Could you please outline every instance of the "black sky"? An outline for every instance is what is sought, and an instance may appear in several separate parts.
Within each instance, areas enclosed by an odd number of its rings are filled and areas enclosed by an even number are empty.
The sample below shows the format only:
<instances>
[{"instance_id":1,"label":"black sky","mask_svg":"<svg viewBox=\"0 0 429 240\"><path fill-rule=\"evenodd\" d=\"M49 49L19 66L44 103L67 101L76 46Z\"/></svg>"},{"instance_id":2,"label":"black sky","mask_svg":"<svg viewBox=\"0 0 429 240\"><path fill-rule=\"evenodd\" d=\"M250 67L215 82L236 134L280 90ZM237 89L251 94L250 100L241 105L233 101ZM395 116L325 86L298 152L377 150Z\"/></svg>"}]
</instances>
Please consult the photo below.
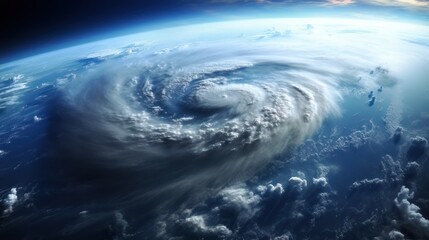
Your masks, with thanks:
<instances>
[{"instance_id":1,"label":"black sky","mask_svg":"<svg viewBox=\"0 0 429 240\"><path fill-rule=\"evenodd\" d=\"M173 15L192 10L189 4L180 1L164 0L149 1L141 0L53 0L7 0L0 2L1 31L0 44L0 57L15 55L26 55L30 52L34 54L43 49L49 49L51 44L60 44L69 40L78 38L90 33L106 31L115 26L123 26L132 21L152 21L167 16Z\"/></svg>"}]
</instances>

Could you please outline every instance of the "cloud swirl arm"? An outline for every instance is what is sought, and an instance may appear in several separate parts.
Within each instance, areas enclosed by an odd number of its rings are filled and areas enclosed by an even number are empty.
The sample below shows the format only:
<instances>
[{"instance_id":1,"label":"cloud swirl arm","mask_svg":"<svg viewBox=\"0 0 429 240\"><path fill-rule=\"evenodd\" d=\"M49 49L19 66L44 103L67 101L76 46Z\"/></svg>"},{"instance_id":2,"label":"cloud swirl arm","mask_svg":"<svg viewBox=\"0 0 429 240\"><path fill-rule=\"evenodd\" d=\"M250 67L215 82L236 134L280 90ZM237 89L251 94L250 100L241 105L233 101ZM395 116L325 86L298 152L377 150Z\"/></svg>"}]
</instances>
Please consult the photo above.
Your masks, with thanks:
<instances>
[{"instance_id":1,"label":"cloud swirl arm","mask_svg":"<svg viewBox=\"0 0 429 240\"><path fill-rule=\"evenodd\" d=\"M204 187L221 187L236 180L241 180L251 176L277 154L297 145L316 130L327 116L338 113L337 101L340 97L333 84L322 80L323 76L301 65L282 62L269 62L254 60L244 63L219 64L215 62L189 66L157 65L127 67L123 69L106 66L106 70L89 73L67 89L62 102L60 127L61 138L66 139L59 147L65 153L65 164L94 176L108 176L117 185L126 177L135 179L140 186L133 190L138 198L174 192L179 196L189 190Z\"/></svg>"},{"instance_id":2,"label":"cloud swirl arm","mask_svg":"<svg viewBox=\"0 0 429 240\"><path fill-rule=\"evenodd\" d=\"M391 211L402 186L424 183L427 153L426 99L429 33L427 27L415 24L368 20L303 18L299 19L258 19L192 24L103 40L32 57L2 68L6 100L2 106L0 156L5 175L3 183L3 210L4 230L16 239L29 238L99 238L116 239L271 238L352 237L363 233L370 238L393 236L424 236L419 225L411 232L399 232L410 222L401 211ZM423 220L428 219L420 202L422 191L412 188L417 198L408 201L419 207ZM343 221L354 228L344 230ZM28 226L28 233L19 230ZM369 225L361 219L371 219Z\"/></svg>"},{"instance_id":3,"label":"cloud swirl arm","mask_svg":"<svg viewBox=\"0 0 429 240\"><path fill-rule=\"evenodd\" d=\"M248 52L239 61L229 58L235 54L230 52L208 57L204 54L214 50L200 49L189 54L193 56L193 61L165 63L147 63L117 67L107 64L94 72L89 72L66 88L61 106L59 131L61 139L68 139L59 148L65 157L64 164L93 176L107 176L118 186L125 177L134 179L140 185L134 194L138 196L150 196L174 191L179 196L189 190L204 187L221 187L231 182L249 177L271 160L273 156L296 146L315 131L326 117L339 113L337 102L341 98L333 80L328 78L324 72L301 63L293 63L280 59L271 63Z\"/></svg>"}]
</instances>

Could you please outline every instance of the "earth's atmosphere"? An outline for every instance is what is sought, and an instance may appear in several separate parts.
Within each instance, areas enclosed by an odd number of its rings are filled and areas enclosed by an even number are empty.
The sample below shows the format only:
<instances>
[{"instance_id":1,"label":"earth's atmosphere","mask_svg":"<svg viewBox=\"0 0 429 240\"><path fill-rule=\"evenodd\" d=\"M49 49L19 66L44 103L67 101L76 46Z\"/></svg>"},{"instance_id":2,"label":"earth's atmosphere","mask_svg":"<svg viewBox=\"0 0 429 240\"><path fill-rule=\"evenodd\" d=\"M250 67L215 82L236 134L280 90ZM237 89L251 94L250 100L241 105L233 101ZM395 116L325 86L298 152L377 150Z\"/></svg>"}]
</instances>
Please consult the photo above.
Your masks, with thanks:
<instances>
[{"instance_id":1,"label":"earth's atmosphere","mask_svg":"<svg viewBox=\"0 0 429 240\"><path fill-rule=\"evenodd\" d=\"M429 165L426 140L429 136L429 26L379 21L336 19L288 19L246 20L200 24L153 31L90 43L0 65L0 239L7 239L268 239L429 239Z\"/></svg>"}]
</instances>

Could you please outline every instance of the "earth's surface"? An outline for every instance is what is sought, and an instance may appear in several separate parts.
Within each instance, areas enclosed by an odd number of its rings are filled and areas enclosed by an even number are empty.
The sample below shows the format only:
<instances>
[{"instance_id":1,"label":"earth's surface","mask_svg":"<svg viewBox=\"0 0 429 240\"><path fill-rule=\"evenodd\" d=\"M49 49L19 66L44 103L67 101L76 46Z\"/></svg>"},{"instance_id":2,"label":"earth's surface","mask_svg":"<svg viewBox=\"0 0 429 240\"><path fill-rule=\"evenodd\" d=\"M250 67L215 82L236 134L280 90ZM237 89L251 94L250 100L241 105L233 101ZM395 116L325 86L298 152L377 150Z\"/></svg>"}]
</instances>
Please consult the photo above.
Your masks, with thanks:
<instances>
[{"instance_id":1,"label":"earth's surface","mask_svg":"<svg viewBox=\"0 0 429 240\"><path fill-rule=\"evenodd\" d=\"M261 19L201 24L147 32L77 46L0 65L0 190L1 202L0 239L169 239L429 239L429 186L427 140L429 133L429 26L392 22L309 18L305 19Z\"/></svg>"}]
</instances>

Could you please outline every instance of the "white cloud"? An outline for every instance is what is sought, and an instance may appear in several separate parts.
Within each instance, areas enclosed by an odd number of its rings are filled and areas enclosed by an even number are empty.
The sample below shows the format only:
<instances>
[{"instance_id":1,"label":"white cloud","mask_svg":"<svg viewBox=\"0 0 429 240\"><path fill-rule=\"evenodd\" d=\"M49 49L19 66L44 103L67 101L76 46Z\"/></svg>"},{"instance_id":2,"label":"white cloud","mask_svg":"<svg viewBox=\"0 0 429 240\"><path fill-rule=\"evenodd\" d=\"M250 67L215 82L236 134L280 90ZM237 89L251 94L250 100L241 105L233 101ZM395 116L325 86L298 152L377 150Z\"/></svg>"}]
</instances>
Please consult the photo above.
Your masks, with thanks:
<instances>
[{"instance_id":1,"label":"white cloud","mask_svg":"<svg viewBox=\"0 0 429 240\"><path fill-rule=\"evenodd\" d=\"M418 175L421 170L420 164L416 163L418 162L413 161L408 163L407 164L405 172L405 176L408 180L413 179Z\"/></svg>"},{"instance_id":2,"label":"white cloud","mask_svg":"<svg viewBox=\"0 0 429 240\"><path fill-rule=\"evenodd\" d=\"M248 189L243 185L237 185L239 186L230 187L223 190L218 194L222 199L224 203L223 206L228 206L240 211L242 215L244 214L245 216L241 216L246 218L253 215L257 211L256 207L259 203L261 201L261 197Z\"/></svg>"},{"instance_id":3,"label":"white cloud","mask_svg":"<svg viewBox=\"0 0 429 240\"><path fill-rule=\"evenodd\" d=\"M36 122L38 122L42 120L42 118L36 115L33 117L33 120Z\"/></svg>"},{"instance_id":4,"label":"white cloud","mask_svg":"<svg viewBox=\"0 0 429 240\"><path fill-rule=\"evenodd\" d=\"M18 200L17 192L17 188L12 188L10 191L10 192L4 200L5 205L6 209L4 210L4 214L9 214L13 212L13 207Z\"/></svg>"},{"instance_id":5,"label":"white cloud","mask_svg":"<svg viewBox=\"0 0 429 240\"><path fill-rule=\"evenodd\" d=\"M384 180L377 178L373 178L375 179L365 179L360 181L356 181L349 187L351 191L374 191L380 189L384 184L385 183Z\"/></svg>"},{"instance_id":6,"label":"white cloud","mask_svg":"<svg viewBox=\"0 0 429 240\"><path fill-rule=\"evenodd\" d=\"M399 161L394 159L389 155L384 155L386 156L383 156L381 161L382 171L384 176L384 180L388 182L392 182L399 181L401 178L403 174L403 169L402 171L401 165Z\"/></svg>"},{"instance_id":7,"label":"white cloud","mask_svg":"<svg viewBox=\"0 0 429 240\"><path fill-rule=\"evenodd\" d=\"M313 178L313 184L315 185L324 187L328 185L328 183L325 177L322 177L318 178Z\"/></svg>"},{"instance_id":8,"label":"white cloud","mask_svg":"<svg viewBox=\"0 0 429 240\"><path fill-rule=\"evenodd\" d=\"M209 238L224 238L232 235L235 231L236 225L240 226L254 217L259 210L259 205L262 200L261 194L266 191L271 191L265 186L261 186L256 193L252 191L244 184L238 184L226 188L222 190L208 201L205 201L190 208L181 210L176 214L171 215L167 220L160 219L157 225L158 231L158 236L165 238L183 237L185 239L192 238L189 236L203 236ZM277 185L272 188L276 192L279 187ZM229 223L232 217L234 224Z\"/></svg>"},{"instance_id":9,"label":"white cloud","mask_svg":"<svg viewBox=\"0 0 429 240\"><path fill-rule=\"evenodd\" d=\"M84 216L88 214L88 211L86 210L82 210L84 211L80 211L79 214L79 215L83 215Z\"/></svg>"},{"instance_id":10,"label":"white cloud","mask_svg":"<svg viewBox=\"0 0 429 240\"><path fill-rule=\"evenodd\" d=\"M285 191L282 184L278 183L274 185L272 184L267 185L269 186L262 186L264 185L258 186L257 190L262 193L265 197L271 198L281 196L284 192Z\"/></svg>"},{"instance_id":11,"label":"white cloud","mask_svg":"<svg viewBox=\"0 0 429 240\"><path fill-rule=\"evenodd\" d=\"M281 1L259 0L212 0L211 2L215 4L219 3L234 4L244 3L267 4L279 4L284 5L297 4L301 4L318 5L330 7L331 6L346 6L356 4L363 4L384 6L391 7L419 8L423 8L424 9L429 8L429 1L423 0L342 0L308 1L297 1L287 0Z\"/></svg>"},{"instance_id":12,"label":"white cloud","mask_svg":"<svg viewBox=\"0 0 429 240\"><path fill-rule=\"evenodd\" d=\"M100 59L109 57L113 56L118 55L123 52L119 49L106 49L101 51L92 53L86 56L86 58L100 58Z\"/></svg>"},{"instance_id":13,"label":"white cloud","mask_svg":"<svg viewBox=\"0 0 429 240\"><path fill-rule=\"evenodd\" d=\"M223 225L209 226L206 223L206 219L204 215L198 215L196 216L192 216L188 218L185 219L185 224L187 224L194 232L207 233L214 234L218 236L224 236L229 235L232 233L227 227Z\"/></svg>"},{"instance_id":14,"label":"white cloud","mask_svg":"<svg viewBox=\"0 0 429 240\"><path fill-rule=\"evenodd\" d=\"M288 182L289 183L289 187L296 190L300 192L307 186L307 181L298 177L291 177Z\"/></svg>"},{"instance_id":15,"label":"white cloud","mask_svg":"<svg viewBox=\"0 0 429 240\"><path fill-rule=\"evenodd\" d=\"M328 3L331 5L348 5L353 4L356 2L353 0L328 0Z\"/></svg>"},{"instance_id":16,"label":"white cloud","mask_svg":"<svg viewBox=\"0 0 429 240\"><path fill-rule=\"evenodd\" d=\"M117 232L118 235L122 237L126 237L127 235L126 231L129 226L127 221L124 218L123 214L119 212L115 212L115 221L116 225L115 225Z\"/></svg>"},{"instance_id":17,"label":"white cloud","mask_svg":"<svg viewBox=\"0 0 429 240\"><path fill-rule=\"evenodd\" d=\"M366 3L373 4L387 6L407 7L429 7L429 2L424 0L364 0L362 1Z\"/></svg>"},{"instance_id":18,"label":"white cloud","mask_svg":"<svg viewBox=\"0 0 429 240\"><path fill-rule=\"evenodd\" d=\"M289 240L294 238L292 236L289 232L280 236L275 237L274 240Z\"/></svg>"},{"instance_id":19,"label":"white cloud","mask_svg":"<svg viewBox=\"0 0 429 240\"><path fill-rule=\"evenodd\" d=\"M406 220L408 222L413 226L415 226L419 228L426 236L429 236L429 220L428 220L419 212L420 208L416 205L408 201L414 197L414 193L410 192L410 191L407 187L403 186L402 186L400 191L394 201L395 204L399 209L402 215Z\"/></svg>"},{"instance_id":20,"label":"white cloud","mask_svg":"<svg viewBox=\"0 0 429 240\"><path fill-rule=\"evenodd\" d=\"M313 206L313 210L312 215L315 217L319 217L325 213L330 205L332 204L332 201L330 199L330 194L326 192L321 192L323 193L318 194L317 198L318 202L317 204Z\"/></svg>"},{"instance_id":21,"label":"white cloud","mask_svg":"<svg viewBox=\"0 0 429 240\"><path fill-rule=\"evenodd\" d=\"M404 240L405 238L404 234L403 234L400 232L395 230L391 230L393 231L390 231L388 235L390 240Z\"/></svg>"}]
</instances>

